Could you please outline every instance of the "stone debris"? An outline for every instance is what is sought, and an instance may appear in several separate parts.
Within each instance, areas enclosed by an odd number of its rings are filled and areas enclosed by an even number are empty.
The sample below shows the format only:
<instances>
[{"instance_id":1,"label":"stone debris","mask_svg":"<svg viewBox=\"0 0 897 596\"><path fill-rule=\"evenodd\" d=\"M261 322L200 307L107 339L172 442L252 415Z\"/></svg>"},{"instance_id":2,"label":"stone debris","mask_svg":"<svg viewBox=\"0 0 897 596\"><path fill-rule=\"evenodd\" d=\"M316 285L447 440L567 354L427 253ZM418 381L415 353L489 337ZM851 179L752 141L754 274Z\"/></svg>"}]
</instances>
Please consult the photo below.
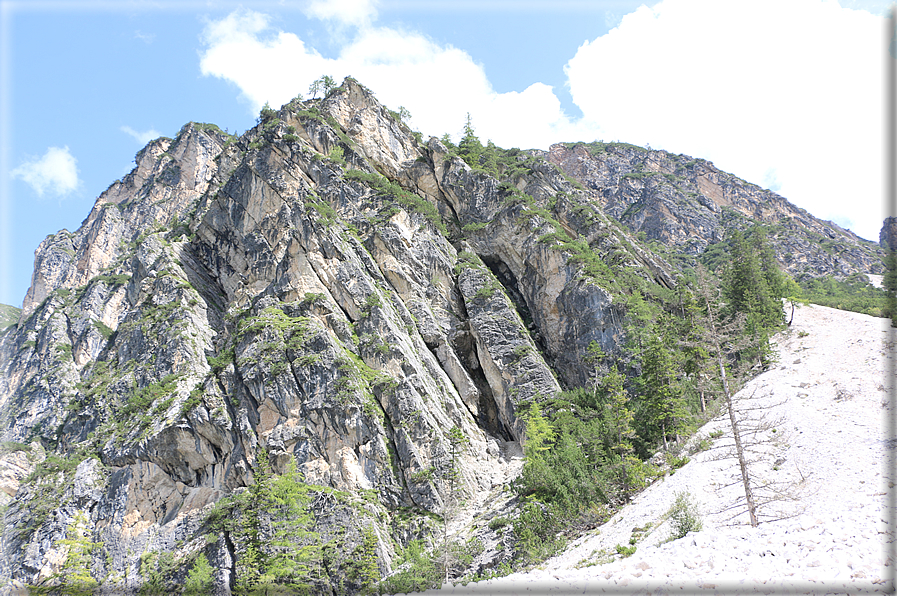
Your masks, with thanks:
<instances>
[{"instance_id":1,"label":"stone debris","mask_svg":"<svg viewBox=\"0 0 897 596\"><path fill-rule=\"evenodd\" d=\"M777 394L797 385L812 385L807 379L819 376L821 382L809 400L799 400L794 393L774 412L784 417L786 430L792 430L775 463L780 472L801 483L797 487L791 517L763 522L756 529L745 524L741 515L732 527L718 511L737 498L738 486L713 491L714 482L728 471L703 453L693 455L690 463L650 487L595 532L572 543L568 549L530 573L520 573L465 587L445 587L434 594L499 594L509 587L544 593L578 591L596 594L624 587L632 593L670 594L717 590L727 594L780 593L887 593L892 590L886 548L893 553L895 532L886 526L886 492L894 477L894 451L880 438L885 416L895 415L889 401L883 409L876 387L886 363L877 348L887 332L882 319L811 305L798 309L793 327L776 337L780 363L750 382L742 391L763 387ZM663 518L676 492L688 489L699 498L705 529L668 543L669 525ZM602 549L611 553L616 544L628 544L630 529L650 522L654 525L637 544L636 554L601 565L583 566L581 562ZM798 338L801 331L813 332L812 349L805 354L801 368L783 365L809 338ZM699 431L701 437L726 426L716 419ZM852 400L839 399L839 387L851 387ZM826 414L824 408L837 408L838 417ZM848 341L859 336L865 339L863 343Z\"/></svg>"}]
</instances>

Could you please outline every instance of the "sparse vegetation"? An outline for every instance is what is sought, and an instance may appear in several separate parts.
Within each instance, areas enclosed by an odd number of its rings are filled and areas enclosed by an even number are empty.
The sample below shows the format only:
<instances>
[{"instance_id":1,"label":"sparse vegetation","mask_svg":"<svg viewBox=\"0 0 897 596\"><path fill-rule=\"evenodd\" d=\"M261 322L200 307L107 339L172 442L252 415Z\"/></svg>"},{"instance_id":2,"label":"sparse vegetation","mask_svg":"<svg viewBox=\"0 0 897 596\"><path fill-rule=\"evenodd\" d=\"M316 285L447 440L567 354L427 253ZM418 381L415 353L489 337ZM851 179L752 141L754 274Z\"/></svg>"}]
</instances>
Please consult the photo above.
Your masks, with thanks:
<instances>
[{"instance_id":1,"label":"sparse vegetation","mask_svg":"<svg viewBox=\"0 0 897 596\"><path fill-rule=\"evenodd\" d=\"M345 174L345 179L363 182L382 196L398 201L401 205L408 207L414 212L421 214L428 220L443 234L448 234L447 229L440 216L436 207L426 200L401 188L401 187L378 174L364 172L360 170L350 169Z\"/></svg>"},{"instance_id":2,"label":"sparse vegetation","mask_svg":"<svg viewBox=\"0 0 897 596\"><path fill-rule=\"evenodd\" d=\"M21 311L21 309L11 306L3 304L0 304L0 331L17 324Z\"/></svg>"},{"instance_id":3,"label":"sparse vegetation","mask_svg":"<svg viewBox=\"0 0 897 596\"><path fill-rule=\"evenodd\" d=\"M686 492L681 492L676 494L675 502L668 512L668 514L671 524L671 533L670 540L676 540L684 537L690 532L696 532L701 530L703 525L698 507L690 493Z\"/></svg>"}]
</instances>

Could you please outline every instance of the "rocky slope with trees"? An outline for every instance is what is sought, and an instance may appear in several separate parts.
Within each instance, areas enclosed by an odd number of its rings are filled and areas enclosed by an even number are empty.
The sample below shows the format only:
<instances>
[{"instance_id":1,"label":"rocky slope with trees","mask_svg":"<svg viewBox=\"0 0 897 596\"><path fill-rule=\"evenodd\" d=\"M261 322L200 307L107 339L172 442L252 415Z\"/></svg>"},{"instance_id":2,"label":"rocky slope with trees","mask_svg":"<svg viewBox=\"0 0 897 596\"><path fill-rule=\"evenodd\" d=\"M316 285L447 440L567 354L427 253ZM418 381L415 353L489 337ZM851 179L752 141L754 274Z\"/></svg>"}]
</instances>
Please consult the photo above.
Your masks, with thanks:
<instances>
[{"instance_id":1,"label":"rocky slope with trees","mask_svg":"<svg viewBox=\"0 0 897 596\"><path fill-rule=\"evenodd\" d=\"M338 87L322 79L325 97L262 110L256 126L237 138L210 124L188 123L174 139L158 138L138 153L134 170L103 192L80 229L49 236L37 249L32 282L17 323L0 332L0 493L5 509L0 574L7 590L103 590L115 592L258 593L273 589L335 595L402 591L527 565L558 550L562 537L593 526L676 463L675 458L647 460L660 448L676 445L714 409L717 387L703 381L716 364L700 347L701 289L717 293L717 274L703 287L682 260L665 257L604 211L615 212L604 193L588 189L537 153L481 145L469 122L460 143L419 136L351 77ZM722 269L722 316L737 320L748 343L733 342L723 356L737 369L763 368L770 330L783 323L767 307L790 289L760 228L735 234L720 226L682 251L685 259L716 234L728 238L729 260L745 266ZM845 272L878 272L873 256L863 244ZM701 217L718 222L720 211L710 206ZM636 176L616 182L626 193ZM665 239L683 238L688 225Z\"/></svg>"},{"instance_id":2,"label":"rocky slope with trees","mask_svg":"<svg viewBox=\"0 0 897 596\"><path fill-rule=\"evenodd\" d=\"M745 229L759 223L764 224L772 247L784 269L797 279L827 275L843 278L855 272L882 274L884 252L876 243L865 240L831 222L818 219L775 193L720 170L707 160L621 143L555 143L545 157L595 193L604 212L616 218L633 232L687 254L699 255L726 238L732 230Z\"/></svg>"}]
</instances>

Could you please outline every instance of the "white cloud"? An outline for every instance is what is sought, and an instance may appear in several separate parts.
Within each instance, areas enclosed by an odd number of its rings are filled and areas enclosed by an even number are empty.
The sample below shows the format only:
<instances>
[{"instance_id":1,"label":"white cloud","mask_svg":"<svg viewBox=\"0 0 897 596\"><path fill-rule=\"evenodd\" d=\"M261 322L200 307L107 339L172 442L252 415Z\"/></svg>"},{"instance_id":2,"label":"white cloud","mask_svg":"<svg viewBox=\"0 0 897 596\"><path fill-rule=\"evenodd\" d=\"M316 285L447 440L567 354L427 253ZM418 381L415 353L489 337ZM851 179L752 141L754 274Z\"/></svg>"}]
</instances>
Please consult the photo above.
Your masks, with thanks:
<instances>
[{"instance_id":1,"label":"white cloud","mask_svg":"<svg viewBox=\"0 0 897 596\"><path fill-rule=\"evenodd\" d=\"M359 26L372 22L376 17L377 12L376 7L377 2L373 0L311 0L305 11L308 16L324 20L336 21L341 24Z\"/></svg>"},{"instance_id":2,"label":"white cloud","mask_svg":"<svg viewBox=\"0 0 897 596\"><path fill-rule=\"evenodd\" d=\"M361 25L335 58L325 58L294 34L274 29L266 15L242 9L206 26L200 65L203 74L233 82L256 113L266 101L276 107L307 91L312 81L327 73L338 81L350 74L372 89L383 103L394 109L401 105L411 110L413 126L427 135L452 134L457 140L468 112L479 137L505 147L546 147L553 142L601 138L642 144L712 160L719 167L755 183L776 187L779 193L819 217L854 223L853 231L876 240L881 223L881 115L880 62L881 20L867 12L844 9L834 2L819 0L757 0L747 3L712 0L667 0L624 16L618 26L605 35L584 43L565 67L572 99L585 115L576 121L565 114L553 89L537 81L521 92L497 93L480 66L464 50L436 43L418 32L371 26L365 21L376 17L374 3L358 1L324 5L313 1L309 15Z\"/></svg>"},{"instance_id":3,"label":"white cloud","mask_svg":"<svg viewBox=\"0 0 897 596\"><path fill-rule=\"evenodd\" d=\"M755 0L749 3L720 2L716 0L666 0L650 8L644 6L625 16L619 26L607 34L582 45L566 67L571 94L587 120L600 128L606 140L619 139L711 159L717 166L758 184L779 184L779 193L819 217L854 222L854 232L876 241L881 224L881 74L882 20L868 13L840 8L836 3L813 0Z\"/></svg>"},{"instance_id":4,"label":"white cloud","mask_svg":"<svg viewBox=\"0 0 897 596\"><path fill-rule=\"evenodd\" d=\"M151 44L155 38L155 34L149 34L143 33L139 30L136 30L134 34L134 38L139 40L147 44Z\"/></svg>"},{"instance_id":5,"label":"white cloud","mask_svg":"<svg viewBox=\"0 0 897 596\"><path fill-rule=\"evenodd\" d=\"M121 126L119 130L133 137L140 145L145 145L151 141L162 136L162 133L153 129L142 132L136 130L128 126Z\"/></svg>"},{"instance_id":6,"label":"white cloud","mask_svg":"<svg viewBox=\"0 0 897 596\"><path fill-rule=\"evenodd\" d=\"M71 154L67 146L62 148L56 147L50 147L42 158L29 159L10 172L12 177L21 179L30 186L41 197L48 192L53 195L64 196L76 190L81 184L78 176L77 161Z\"/></svg>"}]
</instances>

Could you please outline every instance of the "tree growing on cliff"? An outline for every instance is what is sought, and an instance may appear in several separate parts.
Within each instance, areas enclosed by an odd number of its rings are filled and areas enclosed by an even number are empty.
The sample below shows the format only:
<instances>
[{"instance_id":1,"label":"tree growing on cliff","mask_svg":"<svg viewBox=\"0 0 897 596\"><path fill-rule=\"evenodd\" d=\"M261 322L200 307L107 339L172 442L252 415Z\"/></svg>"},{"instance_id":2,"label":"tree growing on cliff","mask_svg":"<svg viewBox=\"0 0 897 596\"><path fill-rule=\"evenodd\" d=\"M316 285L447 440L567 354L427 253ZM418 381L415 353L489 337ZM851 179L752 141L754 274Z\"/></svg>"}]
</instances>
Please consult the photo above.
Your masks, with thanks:
<instances>
[{"instance_id":1,"label":"tree growing on cliff","mask_svg":"<svg viewBox=\"0 0 897 596\"><path fill-rule=\"evenodd\" d=\"M94 578L90 570L93 551L101 547L102 543L94 542L89 539L88 519L83 512L78 511L66 530L66 538L55 541L57 546L66 548L67 552L65 561L62 566L61 572L53 576L45 586L31 586L33 593L56 593L68 596L88 596L95 593L100 584Z\"/></svg>"},{"instance_id":2,"label":"tree growing on cliff","mask_svg":"<svg viewBox=\"0 0 897 596\"><path fill-rule=\"evenodd\" d=\"M466 119L461 140L458 145L459 156L472 168L480 168L480 157L483 153L484 149L482 144L476 135L472 123L470 113L468 113Z\"/></svg>"},{"instance_id":3,"label":"tree growing on cliff","mask_svg":"<svg viewBox=\"0 0 897 596\"><path fill-rule=\"evenodd\" d=\"M186 596L204 596L212 592L213 584L213 570L209 563L205 554L200 553L197 557L189 572L185 581L183 595Z\"/></svg>"},{"instance_id":4,"label":"tree growing on cliff","mask_svg":"<svg viewBox=\"0 0 897 596\"><path fill-rule=\"evenodd\" d=\"M444 484L448 485L443 498L443 533L442 542L436 554L436 562L440 569L444 580L448 581L452 572L459 566L459 545L449 537L448 532L449 525L455 520L460 509L463 505L461 486L459 482L461 475L460 454L471 444L469 439L458 426L454 426L445 434L448 440L447 459L440 473Z\"/></svg>"},{"instance_id":5,"label":"tree growing on cliff","mask_svg":"<svg viewBox=\"0 0 897 596\"><path fill-rule=\"evenodd\" d=\"M600 382L606 394L604 408L604 427L606 431L613 465L618 471L617 478L622 488L623 494L627 500L631 497L634 488L638 487L643 479L634 471L641 470L641 461L635 456L632 441L636 434L632 427L634 416L628 406L629 398L624 385L624 378L614 365Z\"/></svg>"},{"instance_id":6,"label":"tree growing on cliff","mask_svg":"<svg viewBox=\"0 0 897 596\"><path fill-rule=\"evenodd\" d=\"M315 533L310 530L312 519L308 509L310 497L292 458L284 474L278 476L272 471L266 451L260 450L253 470L254 476L241 508L242 522L237 533L246 548L237 561L237 593L246 595L265 594L273 590L300 594L309 592L321 573L321 547Z\"/></svg>"}]
</instances>

